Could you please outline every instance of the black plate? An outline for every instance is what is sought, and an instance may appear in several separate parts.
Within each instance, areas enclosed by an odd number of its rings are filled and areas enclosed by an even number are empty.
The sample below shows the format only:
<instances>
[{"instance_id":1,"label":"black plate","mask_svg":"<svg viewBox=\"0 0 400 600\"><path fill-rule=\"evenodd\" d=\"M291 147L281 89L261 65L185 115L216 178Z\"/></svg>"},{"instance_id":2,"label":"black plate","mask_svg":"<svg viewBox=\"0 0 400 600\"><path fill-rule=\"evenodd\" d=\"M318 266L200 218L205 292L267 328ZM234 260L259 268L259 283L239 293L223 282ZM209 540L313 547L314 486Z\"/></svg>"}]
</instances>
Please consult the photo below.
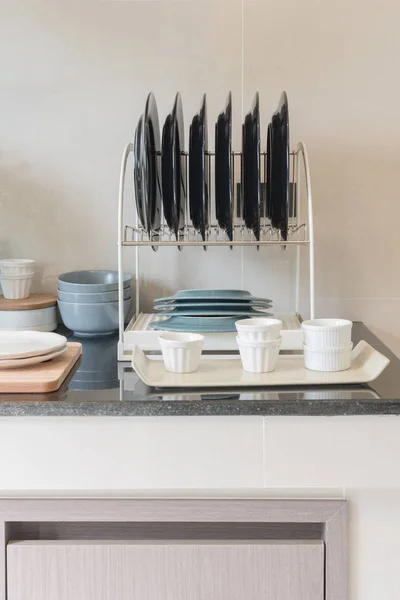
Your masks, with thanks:
<instances>
[{"instance_id":1,"label":"black plate","mask_svg":"<svg viewBox=\"0 0 400 600\"><path fill-rule=\"evenodd\" d=\"M224 111L219 114L215 128L215 171L216 215L219 226L226 231L229 240L233 239L232 173L232 100L231 91L229 93Z\"/></svg>"},{"instance_id":2,"label":"black plate","mask_svg":"<svg viewBox=\"0 0 400 600\"><path fill-rule=\"evenodd\" d=\"M139 222L143 228L147 229L147 220L143 203L142 167L141 167L143 159L142 150L142 137L143 115L140 116L135 132L134 141L134 150L133 154L134 160L134 176L135 196L136 206Z\"/></svg>"},{"instance_id":3,"label":"black plate","mask_svg":"<svg viewBox=\"0 0 400 600\"><path fill-rule=\"evenodd\" d=\"M168 227L174 232L177 240L182 237L181 233L185 223L186 191L185 160L181 153L184 151L184 128L182 102L179 92L176 96L174 106L172 112L167 117L164 125L162 139L162 191L164 214Z\"/></svg>"},{"instance_id":4,"label":"black plate","mask_svg":"<svg viewBox=\"0 0 400 600\"><path fill-rule=\"evenodd\" d=\"M161 189L160 182L161 178L160 167L160 154L161 150L160 141L160 134L158 114L156 102L154 95L150 93L147 99L142 128L142 181L143 201L144 211L146 215L146 229L151 239L159 231L161 224Z\"/></svg>"},{"instance_id":5,"label":"black plate","mask_svg":"<svg viewBox=\"0 0 400 600\"><path fill-rule=\"evenodd\" d=\"M266 193L266 214L268 218L271 218L272 210L271 175L272 169L272 126L269 122L267 132L267 154L265 162L265 171Z\"/></svg>"},{"instance_id":6,"label":"black plate","mask_svg":"<svg viewBox=\"0 0 400 600\"><path fill-rule=\"evenodd\" d=\"M201 107L199 112L193 119L190 127L189 138L189 195L190 215L193 225L201 234L203 241L206 237L206 231L208 227L208 200L209 178L208 158L206 153L208 152L207 113L206 112L206 95L204 94Z\"/></svg>"},{"instance_id":7,"label":"black plate","mask_svg":"<svg viewBox=\"0 0 400 600\"><path fill-rule=\"evenodd\" d=\"M288 229L289 199L290 186L289 179L290 157L289 130L289 121L288 102L286 92L283 92L281 96L277 110L272 117L272 145L271 152L272 156L271 173L271 222L272 226L280 230L283 240L287 240Z\"/></svg>"},{"instance_id":8,"label":"black plate","mask_svg":"<svg viewBox=\"0 0 400 600\"><path fill-rule=\"evenodd\" d=\"M260 185L260 128L259 105L259 94L256 92L251 112L246 115L243 127L242 168L243 193L244 197L243 202L243 215L246 227L252 230L256 239L260 239L261 186Z\"/></svg>"}]
</instances>

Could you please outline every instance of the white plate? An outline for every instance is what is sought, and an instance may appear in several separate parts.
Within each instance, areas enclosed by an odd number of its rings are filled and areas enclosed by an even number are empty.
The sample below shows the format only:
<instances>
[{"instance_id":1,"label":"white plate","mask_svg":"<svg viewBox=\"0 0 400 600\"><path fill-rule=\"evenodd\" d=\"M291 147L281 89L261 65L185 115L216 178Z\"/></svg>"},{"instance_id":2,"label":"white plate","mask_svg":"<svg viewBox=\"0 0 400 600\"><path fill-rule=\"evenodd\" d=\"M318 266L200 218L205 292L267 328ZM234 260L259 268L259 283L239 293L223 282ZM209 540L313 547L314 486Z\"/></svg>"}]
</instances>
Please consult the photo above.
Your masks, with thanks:
<instances>
[{"instance_id":1,"label":"white plate","mask_svg":"<svg viewBox=\"0 0 400 600\"><path fill-rule=\"evenodd\" d=\"M48 361L61 355L66 351L67 347L65 344L65 347L59 350L42 355L26 358L22 358L11 360L0 360L0 370L10 369L17 368L23 368L44 362Z\"/></svg>"},{"instance_id":2,"label":"white plate","mask_svg":"<svg viewBox=\"0 0 400 600\"><path fill-rule=\"evenodd\" d=\"M307 370L304 366L304 360L303 355L280 355L275 371L268 373L252 373L243 371L242 364L240 358L217 360L203 358L197 372L184 374L171 373L165 370L163 361L148 359L144 353L139 347L135 346L132 355L132 367L145 384L152 387L169 388L210 388L233 387L285 386L302 385L307 386L337 384L341 385L366 383L376 379L391 361L371 346L366 341L362 341L352 350L352 363L349 370L338 372L320 372Z\"/></svg>"},{"instance_id":3,"label":"white plate","mask_svg":"<svg viewBox=\"0 0 400 600\"><path fill-rule=\"evenodd\" d=\"M28 328L46 325L48 325L57 321L57 317L56 306L44 308L29 310L0 311L0 329L15 329Z\"/></svg>"},{"instance_id":4,"label":"white plate","mask_svg":"<svg viewBox=\"0 0 400 600\"><path fill-rule=\"evenodd\" d=\"M67 341L65 337L54 333L50 333L31 331L14 331L0 331L0 360L11 359L18 359L31 357L35 357L57 351L66 346Z\"/></svg>"},{"instance_id":5,"label":"white plate","mask_svg":"<svg viewBox=\"0 0 400 600\"><path fill-rule=\"evenodd\" d=\"M47 332L51 332L55 331L58 327L58 322L54 322L44 325L25 327L20 327L16 328L12 327L0 327L0 331L28 331Z\"/></svg>"}]
</instances>

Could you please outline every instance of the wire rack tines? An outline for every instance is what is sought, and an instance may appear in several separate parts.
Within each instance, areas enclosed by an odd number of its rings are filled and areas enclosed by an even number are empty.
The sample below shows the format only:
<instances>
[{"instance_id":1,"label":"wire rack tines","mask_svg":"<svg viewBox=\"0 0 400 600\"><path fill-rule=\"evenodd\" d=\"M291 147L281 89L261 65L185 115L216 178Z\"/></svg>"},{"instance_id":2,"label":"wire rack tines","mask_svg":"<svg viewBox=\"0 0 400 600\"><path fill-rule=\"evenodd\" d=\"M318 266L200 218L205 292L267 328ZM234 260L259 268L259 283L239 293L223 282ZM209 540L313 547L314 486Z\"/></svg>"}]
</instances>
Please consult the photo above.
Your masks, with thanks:
<instances>
[{"instance_id":1,"label":"wire rack tines","mask_svg":"<svg viewBox=\"0 0 400 600\"><path fill-rule=\"evenodd\" d=\"M233 217L232 240L229 239L224 229L219 226L216 217L214 181L215 167L214 169L215 153L207 152L206 159L208 163L209 178L208 197L208 213L211 218L205 233L205 240L201 237L200 233L194 228L190 220L189 199L186 208L186 217L184 225L180 231L178 241L165 222L163 214L160 228L150 234L141 226L137 217L135 226L126 225L123 232L122 245L127 246L149 246L156 250L159 246L179 247L192 246L206 247L211 246L255 246L274 245L278 246L295 245L305 245L309 244L308 230L307 223L300 220L300 200L298 190L298 171L296 167L298 159L298 151L290 153L290 193L288 231L287 241L283 239L279 230L272 227L270 220L266 214L266 185L265 178L267 154L261 152L260 159L261 187L261 198L260 235L258 240L252 231L246 228L242 217L243 211L243 202L242 183L239 177L241 170L241 153L232 152L232 196L233 204L232 209ZM186 163L186 189L189 190L188 179L188 152L183 153Z\"/></svg>"}]
</instances>

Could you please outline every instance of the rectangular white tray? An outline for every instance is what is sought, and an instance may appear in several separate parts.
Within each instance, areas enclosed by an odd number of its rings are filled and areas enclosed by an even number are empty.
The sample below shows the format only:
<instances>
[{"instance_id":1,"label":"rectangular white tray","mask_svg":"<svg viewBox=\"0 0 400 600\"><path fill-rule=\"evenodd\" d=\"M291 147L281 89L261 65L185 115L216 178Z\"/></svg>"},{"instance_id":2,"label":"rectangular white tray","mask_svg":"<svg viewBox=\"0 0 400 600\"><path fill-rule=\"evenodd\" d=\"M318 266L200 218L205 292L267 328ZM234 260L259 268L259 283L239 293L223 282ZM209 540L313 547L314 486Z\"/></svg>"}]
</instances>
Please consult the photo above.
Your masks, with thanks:
<instances>
[{"instance_id":1,"label":"rectangular white tray","mask_svg":"<svg viewBox=\"0 0 400 600\"><path fill-rule=\"evenodd\" d=\"M361 340L352 351L352 361L351 368L345 371L335 372L320 372L308 370L304 367L303 355L280 355L276 370L270 373L260 373L256 374L243 371L240 357L218 360L207 358L201 359L198 371L187 374L181 374L171 373L165 370L163 361L157 360L150 360L140 348L136 346L132 354L132 367L145 384L152 387L167 388L214 388L237 387L284 386L302 385L307 386L336 384L341 385L366 383L376 379L391 361L366 342Z\"/></svg>"},{"instance_id":2,"label":"rectangular white tray","mask_svg":"<svg viewBox=\"0 0 400 600\"><path fill-rule=\"evenodd\" d=\"M119 343L118 354L118 361L130 360L133 347L137 345L143 350L147 352L154 351L160 351L158 339L160 332L148 329L148 325L152 322L159 319L158 315L152 314L141 313L137 319L133 318L128 325L123 335L123 343ZM303 337L301 327L301 316L294 314L290 315L275 315L283 321L283 328L281 332L282 338L281 350L302 350ZM204 333L205 340L204 351L208 352L233 351L237 351L236 336L236 332L229 333Z\"/></svg>"}]
</instances>

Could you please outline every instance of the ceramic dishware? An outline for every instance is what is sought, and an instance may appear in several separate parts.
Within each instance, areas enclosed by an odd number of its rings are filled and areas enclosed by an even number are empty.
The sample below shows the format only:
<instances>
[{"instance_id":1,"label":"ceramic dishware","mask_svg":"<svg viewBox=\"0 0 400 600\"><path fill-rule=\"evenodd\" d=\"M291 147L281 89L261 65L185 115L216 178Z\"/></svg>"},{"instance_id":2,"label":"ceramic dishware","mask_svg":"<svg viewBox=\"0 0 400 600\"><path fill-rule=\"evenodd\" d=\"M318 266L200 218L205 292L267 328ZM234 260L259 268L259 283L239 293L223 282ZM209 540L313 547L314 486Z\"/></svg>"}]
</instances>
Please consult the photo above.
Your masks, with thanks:
<instances>
[{"instance_id":1,"label":"ceramic dishware","mask_svg":"<svg viewBox=\"0 0 400 600\"><path fill-rule=\"evenodd\" d=\"M137 213L141 226L146 230L147 222L147 216L145 210L146 210L143 201L143 165L144 153L142 145L143 140L142 133L144 116L142 114L139 119L136 129L135 128L134 141L133 159L134 167L134 185L136 208Z\"/></svg>"},{"instance_id":2,"label":"ceramic dishware","mask_svg":"<svg viewBox=\"0 0 400 600\"><path fill-rule=\"evenodd\" d=\"M247 228L253 231L256 240L260 240L260 226L261 206L262 202L261 195L260 172L260 125L259 96L258 91L254 97L252 108L250 112L246 115L242 130L243 131L242 150L242 176L244 196L243 203L243 217Z\"/></svg>"},{"instance_id":3,"label":"ceramic dishware","mask_svg":"<svg viewBox=\"0 0 400 600\"><path fill-rule=\"evenodd\" d=\"M25 332L19 331L0 331L0 360L7 360L27 358L43 355L58 351L66 347L67 343L66 337L53 333L46 333L30 331Z\"/></svg>"},{"instance_id":4,"label":"ceramic dishware","mask_svg":"<svg viewBox=\"0 0 400 600\"><path fill-rule=\"evenodd\" d=\"M143 154L142 159L142 184L143 204L145 208L146 218L146 227L148 235L152 238L157 235L161 225L161 164L159 158L161 151L161 141L157 103L153 93L149 93L146 102L141 133ZM153 247L153 249L158 249L158 247Z\"/></svg>"},{"instance_id":5,"label":"ceramic dishware","mask_svg":"<svg viewBox=\"0 0 400 600\"><path fill-rule=\"evenodd\" d=\"M196 317L174 316L172 317L151 322L148 327L152 330L178 332L207 333L229 333L235 331L235 323L240 317L230 316L232 317Z\"/></svg>"},{"instance_id":6,"label":"ceramic dishware","mask_svg":"<svg viewBox=\"0 0 400 600\"><path fill-rule=\"evenodd\" d=\"M118 291L118 272L110 270L84 270L82 271L75 271L62 274L58 277L58 287L59 291L71 293L94 293ZM130 287L132 279L130 274L123 274L123 288Z\"/></svg>"},{"instance_id":7,"label":"ceramic dishware","mask_svg":"<svg viewBox=\"0 0 400 600\"><path fill-rule=\"evenodd\" d=\"M270 159L271 161L269 170L270 180L268 184L270 187L268 207L270 214L272 227L279 229L283 240L287 240L288 228L290 182L289 178L290 162L289 119L288 101L286 92L282 92L277 110L272 117L271 124L271 128L268 134L267 146L269 139L270 145Z\"/></svg>"},{"instance_id":8,"label":"ceramic dishware","mask_svg":"<svg viewBox=\"0 0 400 600\"><path fill-rule=\"evenodd\" d=\"M175 308L185 308L195 310L196 308L218 310L227 310L231 311L231 314L236 314L236 309L243 310L248 310L252 308L270 309L272 305L270 302L264 300L254 301L204 301L190 300L186 301L172 301L154 304L154 310L156 311L171 310Z\"/></svg>"},{"instance_id":9,"label":"ceramic dishware","mask_svg":"<svg viewBox=\"0 0 400 600\"><path fill-rule=\"evenodd\" d=\"M194 117L190 126L189 137L189 199L190 215L194 228L199 231L203 240L205 240L209 222L208 207L209 173L208 154L208 135L206 101L206 95L204 94L199 112Z\"/></svg>"},{"instance_id":10,"label":"ceramic dishware","mask_svg":"<svg viewBox=\"0 0 400 600\"><path fill-rule=\"evenodd\" d=\"M177 93L172 111L167 117L163 128L162 139L161 171L162 177L162 196L164 212L164 216L170 230L173 231L177 240L183 236L183 230L185 222L186 202L186 162L184 154L184 123L182 102L181 95Z\"/></svg>"},{"instance_id":11,"label":"ceramic dishware","mask_svg":"<svg viewBox=\"0 0 400 600\"><path fill-rule=\"evenodd\" d=\"M190 373L196 371L199 365L202 351L204 344L204 336L192 333L165 333L159 336L159 340L166 370L176 373Z\"/></svg>"},{"instance_id":12,"label":"ceramic dishware","mask_svg":"<svg viewBox=\"0 0 400 600\"><path fill-rule=\"evenodd\" d=\"M253 316L256 317L261 315L266 317L270 315L267 308L265 311L263 308L255 309L250 306L243 308L239 308L235 306L230 307L218 308L211 307L207 308L202 308L197 306L188 308L183 308L179 305L169 309L161 311L156 315L161 316L186 316L211 317L226 316L249 317Z\"/></svg>"},{"instance_id":13,"label":"ceramic dishware","mask_svg":"<svg viewBox=\"0 0 400 600\"><path fill-rule=\"evenodd\" d=\"M30 310L24 310L0 311L0 329L15 329L35 327L52 324L57 321L57 315L56 306L49 307Z\"/></svg>"},{"instance_id":14,"label":"ceramic dishware","mask_svg":"<svg viewBox=\"0 0 400 600\"><path fill-rule=\"evenodd\" d=\"M229 388L243 388L245 392L253 387L264 388L271 386L291 387L296 386L324 386L328 385L345 386L352 384L361 384L373 381L387 368L390 360L365 341L360 341L352 352L351 368L341 372L324 373L305 369L303 357L297 354L285 354L280 356L275 370L267 373L251 373L243 370L242 362L239 357L234 357L216 361L214 357L202 358L200 367L196 373L181 376L167 372L162 361L149 359L138 345L134 345L132 349L132 366L135 372L146 385L151 387L181 389L184 394L188 387L204 389Z\"/></svg>"},{"instance_id":15,"label":"ceramic dishware","mask_svg":"<svg viewBox=\"0 0 400 600\"><path fill-rule=\"evenodd\" d=\"M119 325L118 318L118 302L94 303L76 303L64 302L59 300L58 304L63 322L70 329L78 336L98 336L110 334L117 330ZM127 319L130 306L130 299L124 301L124 318Z\"/></svg>"},{"instance_id":16,"label":"ceramic dishware","mask_svg":"<svg viewBox=\"0 0 400 600\"><path fill-rule=\"evenodd\" d=\"M233 188L232 173L232 95L230 91L229 93L224 111L219 114L215 128L215 193L216 215L219 226L225 231L229 240L233 240L233 196L232 192Z\"/></svg>"},{"instance_id":17,"label":"ceramic dishware","mask_svg":"<svg viewBox=\"0 0 400 600\"><path fill-rule=\"evenodd\" d=\"M326 349L324 348L330 348L347 346L351 343L352 321L344 319L315 319L304 321L302 324L304 343L307 347Z\"/></svg>"},{"instance_id":18,"label":"ceramic dishware","mask_svg":"<svg viewBox=\"0 0 400 600\"><path fill-rule=\"evenodd\" d=\"M305 367L310 370L317 371L333 372L334 371L343 371L349 369L351 365L351 355L353 346L352 342L348 345L339 347L316 348L305 345L303 347Z\"/></svg>"},{"instance_id":19,"label":"ceramic dishware","mask_svg":"<svg viewBox=\"0 0 400 600\"><path fill-rule=\"evenodd\" d=\"M67 349L67 345L65 347L53 352L47 354L24 358L5 360L0 360L0 370L12 369L17 368L28 367L37 364L52 360L57 357L62 355Z\"/></svg>"},{"instance_id":20,"label":"ceramic dishware","mask_svg":"<svg viewBox=\"0 0 400 600\"><path fill-rule=\"evenodd\" d=\"M280 337L274 340L266 341L253 341L243 340L241 337L237 336L236 340L238 345L244 371L256 373L262 373L274 371L277 364L282 338Z\"/></svg>"},{"instance_id":21,"label":"ceramic dishware","mask_svg":"<svg viewBox=\"0 0 400 600\"><path fill-rule=\"evenodd\" d=\"M30 332L28 331L41 332L55 332L58 327L58 323L59 322L55 321L50 323L42 325L33 326L25 327L10 328L6 327L1 327L2 332L3 331L18 331L25 332L23 331Z\"/></svg>"},{"instance_id":22,"label":"ceramic dishware","mask_svg":"<svg viewBox=\"0 0 400 600\"><path fill-rule=\"evenodd\" d=\"M254 342L275 340L279 338L282 325L282 320L271 318L257 318L253 318L240 320L236 322L236 327L240 339L246 341Z\"/></svg>"},{"instance_id":23,"label":"ceramic dishware","mask_svg":"<svg viewBox=\"0 0 400 600\"><path fill-rule=\"evenodd\" d=\"M161 193L160 186L161 172L159 156L161 149L159 122L157 105L154 93L149 93L147 97L144 114L140 117L135 133L134 144L134 178L136 205L139 219L143 227L147 232L150 238L157 234L160 228L161 220Z\"/></svg>"},{"instance_id":24,"label":"ceramic dishware","mask_svg":"<svg viewBox=\"0 0 400 600\"><path fill-rule=\"evenodd\" d=\"M29 297L31 289L32 281L34 275L34 271L29 273L19 274L0 274L0 280L4 297L7 299L21 299Z\"/></svg>"},{"instance_id":25,"label":"ceramic dishware","mask_svg":"<svg viewBox=\"0 0 400 600\"><path fill-rule=\"evenodd\" d=\"M272 300L264 298L255 297L249 292L245 290L215 289L193 289L189 290L180 290L176 292L174 296L165 297L154 300L154 304L163 303L171 301L178 302L189 301L222 301L226 302L233 301L245 301L252 302L261 301L271 303Z\"/></svg>"},{"instance_id":26,"label":"ceramic dishware","mask_svg":"<svg viewBox=\"0 0 400 600\"><path fill-rule=\"evenodd\" d=\"M0 261L0 269L1 273L6 275L10 274L21 275L26 274L30 274L34 272L34 265L35 261L31 259L4 259Z\"/></svg>"},{"instance_id":27,"label":"ceramic dishware","mask_svg":"<svg viewBox=\"0 0 400 600\"><path fill-rule=\"evenodd\" d=\"M118 302L118 290L109 292L86 293L64 292L58 289L58 299L64 302L85 303ZM130 287L123 288L123 294L124 300L128 300L131 296L131 291Z\"/></svg>"}]
</instances>

